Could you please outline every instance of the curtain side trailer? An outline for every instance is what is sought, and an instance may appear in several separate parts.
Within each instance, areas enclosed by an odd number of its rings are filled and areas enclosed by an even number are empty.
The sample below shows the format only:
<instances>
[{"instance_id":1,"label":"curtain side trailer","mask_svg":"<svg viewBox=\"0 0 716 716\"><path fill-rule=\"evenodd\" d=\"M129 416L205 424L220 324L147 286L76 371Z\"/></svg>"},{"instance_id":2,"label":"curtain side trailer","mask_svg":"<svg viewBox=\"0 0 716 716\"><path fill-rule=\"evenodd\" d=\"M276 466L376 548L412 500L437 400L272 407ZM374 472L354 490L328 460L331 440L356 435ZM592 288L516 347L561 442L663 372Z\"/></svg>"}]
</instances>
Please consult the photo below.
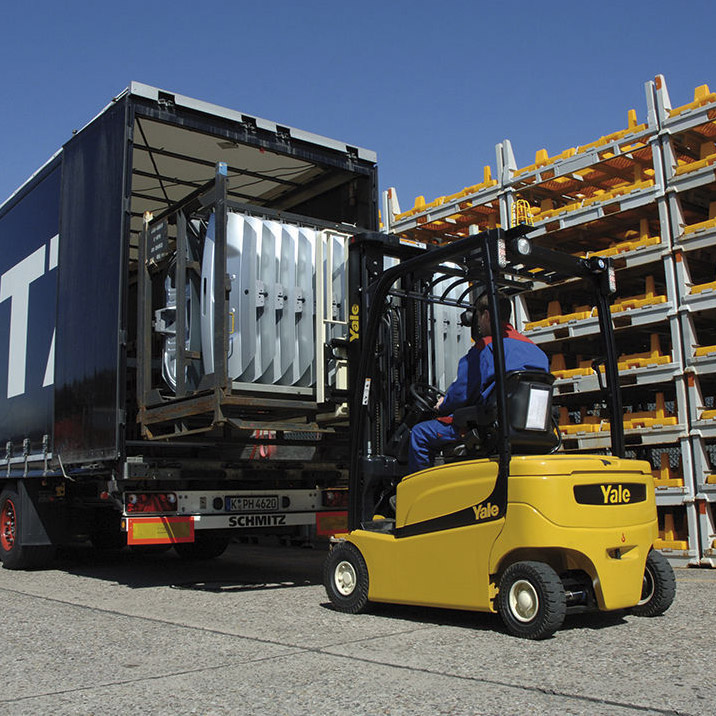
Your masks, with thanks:
<instances>
[{"instance_id":1,"label":"curtain side trailer","mask_svg":"<svg viewBox=\"0 0 716 716\"><path fill-rule=\"evenodd\" d=\"M83 535L99 546L172 544L182 556L209 557L222 552L232 535L262 532L299 540L345 528L348 437L346 352L350 333L346 260L351 235L377 229L377 166L374 152L133 82L1 206L0 214L0 556L8 569L47 564L58 546Z\"/></svg>"}]
</instances>

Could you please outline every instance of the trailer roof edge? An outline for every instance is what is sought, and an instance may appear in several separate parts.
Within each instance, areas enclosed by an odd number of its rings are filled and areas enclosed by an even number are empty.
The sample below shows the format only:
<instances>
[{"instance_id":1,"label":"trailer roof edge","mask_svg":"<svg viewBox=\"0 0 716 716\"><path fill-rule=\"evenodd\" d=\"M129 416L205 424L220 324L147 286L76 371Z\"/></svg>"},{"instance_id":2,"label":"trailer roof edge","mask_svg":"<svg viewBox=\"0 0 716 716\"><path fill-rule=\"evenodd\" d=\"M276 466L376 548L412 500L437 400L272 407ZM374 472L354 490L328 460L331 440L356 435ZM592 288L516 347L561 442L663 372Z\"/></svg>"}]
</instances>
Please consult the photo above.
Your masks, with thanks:
<instances>
[{"instance_id":1,"label":"trailer roof edge","mask_svg":"<svg viewBox=\"0 0 716 716\"><path fill-rule=\"evenodd\" d=\"M160 89L133 80L126 91L131 95L142 97L154 101L159 101L161 95L170 96L176 105L207 114L238 122L244 122L247 117L255 123L257 128L276 133L279 127L283 130L287 130L292 138L341 152L354 152L360 160L377 163L377 156L376 152L317 134L285 125L269 120L218 105ZM122 96L121 93L115 100Z\"/></svg>"}]
</instances>

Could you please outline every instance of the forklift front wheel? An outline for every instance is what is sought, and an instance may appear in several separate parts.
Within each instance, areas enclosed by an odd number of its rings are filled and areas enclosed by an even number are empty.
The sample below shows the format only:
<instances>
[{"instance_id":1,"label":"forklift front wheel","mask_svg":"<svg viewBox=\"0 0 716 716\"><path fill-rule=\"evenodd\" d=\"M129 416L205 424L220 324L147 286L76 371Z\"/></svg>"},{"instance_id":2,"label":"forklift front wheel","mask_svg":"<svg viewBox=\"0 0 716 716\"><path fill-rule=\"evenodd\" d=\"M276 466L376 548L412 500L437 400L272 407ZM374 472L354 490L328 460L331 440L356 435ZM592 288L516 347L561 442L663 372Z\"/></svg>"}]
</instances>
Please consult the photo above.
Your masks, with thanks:
<instances>
[{"instance_id":1,"label":"forklift front wheel","mask_svg":"<svg viewBox=\"0 0 716 716\"><path fill-rule=\"evenodd\" d=\"M351 543L344 541L334 546L328 556L324 565L324 585L328 596L334 608L340 612L355 614L362 612L366 609L368 602L368 571L363 557L359 550Z\"/></svg>"},{"instance_id":2,"label":"forklift front wheel","mask_svg":"<svg viewBox=\"0 0 716 716\"><path fill-rule=\"evenodd\" d=\"M566 598L563 585L558 575L549 565L539 562L526 561L515 563L506 569L499 583L498 610L510 634L527 639L543 639L552 635L563 623L566 613Z\"/></svg>"}]
</instances>

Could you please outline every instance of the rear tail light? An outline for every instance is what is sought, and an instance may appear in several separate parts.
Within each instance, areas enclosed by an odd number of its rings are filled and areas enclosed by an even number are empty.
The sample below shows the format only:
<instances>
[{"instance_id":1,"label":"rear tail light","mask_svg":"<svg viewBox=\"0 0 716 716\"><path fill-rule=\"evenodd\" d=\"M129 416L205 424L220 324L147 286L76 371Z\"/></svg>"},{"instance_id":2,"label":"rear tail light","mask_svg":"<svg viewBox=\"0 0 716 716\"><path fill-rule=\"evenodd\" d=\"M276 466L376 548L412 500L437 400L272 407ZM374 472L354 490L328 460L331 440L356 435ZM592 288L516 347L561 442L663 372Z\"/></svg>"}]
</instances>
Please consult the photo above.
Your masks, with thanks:
<instances>
[{"instance_id":1,"label":"rear tail light","mask_svg":"<svg viewBox=\"0 0 716 716\"><path fill-rule=\"evenodd\" d=\"M125 496L125 505L127 513L154 513L177 512L177 498L175 493L127 493Z\"/></svg>"},{"instance_id":2,"label":"rear tail light","mask_svg":"<svg viewBox=\"0 0 716 716\"><path fill-rule=\"evenodd\" d=\"M322 502L324 507L339 508L348 508L348 490L344 488L340 489L336 489L324 490L322 494Z\"/></svg>"}]
</instances>

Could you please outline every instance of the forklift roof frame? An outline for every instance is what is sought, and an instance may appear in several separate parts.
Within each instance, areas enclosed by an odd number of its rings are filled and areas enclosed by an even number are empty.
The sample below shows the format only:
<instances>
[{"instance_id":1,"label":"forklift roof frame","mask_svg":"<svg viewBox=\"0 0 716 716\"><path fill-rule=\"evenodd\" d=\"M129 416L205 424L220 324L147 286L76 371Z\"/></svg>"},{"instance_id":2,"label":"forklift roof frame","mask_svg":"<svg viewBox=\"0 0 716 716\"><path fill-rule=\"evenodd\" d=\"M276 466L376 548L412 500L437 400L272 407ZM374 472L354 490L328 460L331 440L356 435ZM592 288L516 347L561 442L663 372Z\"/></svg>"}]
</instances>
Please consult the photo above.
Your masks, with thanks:
<instances>
[{"instance_id":1,"label":"forklift roof frame","mask_svg":"<svg viewBox=\"0 0 716 716\"><path fill-rule=\"evenodd\" d=\"M355 293L360 297L359 316L368 316L361 321L358 366L354 374L350 411L354 428L352 432L349 487L349 530L359 528L364 517L361 513L363 478L360 465L364 452L366 422L379 326L393 285L408 274L419 272L431 275L445 262L456 263L464 281L481 280L486 291L492 325L501 325L497 296L501 286L525 285L531 286L535 278L534 269L540 269L539 280L551 284L574 278L589 279L595 288L598 318L604 346L606 384L603 388L611 422L611 449L613 456L624 457L625 448L615 340L608 296L615 291L613 267L610 260L598 257L580 258L534 245L526 237L530 227L520 225L511 229L491 229L442 246L423 246L421 252L380 273L374 265L371 270L376 279ZM498 476L491 500L501 508L496 520L503 516L507 503L507 482L511 453L510 442L506 431L507 399L505 392L505 359L503 338L499 330L493 338L495 361L495 390L498 421ZM396 246L406 243L396 237L383 234L371 233L356 235L351 242L352 255L357 256L357 249L363 242L382 243L385 255L397 255ZM354 258L353 282L359 277Z\"/></svg>"}]
</instances>

